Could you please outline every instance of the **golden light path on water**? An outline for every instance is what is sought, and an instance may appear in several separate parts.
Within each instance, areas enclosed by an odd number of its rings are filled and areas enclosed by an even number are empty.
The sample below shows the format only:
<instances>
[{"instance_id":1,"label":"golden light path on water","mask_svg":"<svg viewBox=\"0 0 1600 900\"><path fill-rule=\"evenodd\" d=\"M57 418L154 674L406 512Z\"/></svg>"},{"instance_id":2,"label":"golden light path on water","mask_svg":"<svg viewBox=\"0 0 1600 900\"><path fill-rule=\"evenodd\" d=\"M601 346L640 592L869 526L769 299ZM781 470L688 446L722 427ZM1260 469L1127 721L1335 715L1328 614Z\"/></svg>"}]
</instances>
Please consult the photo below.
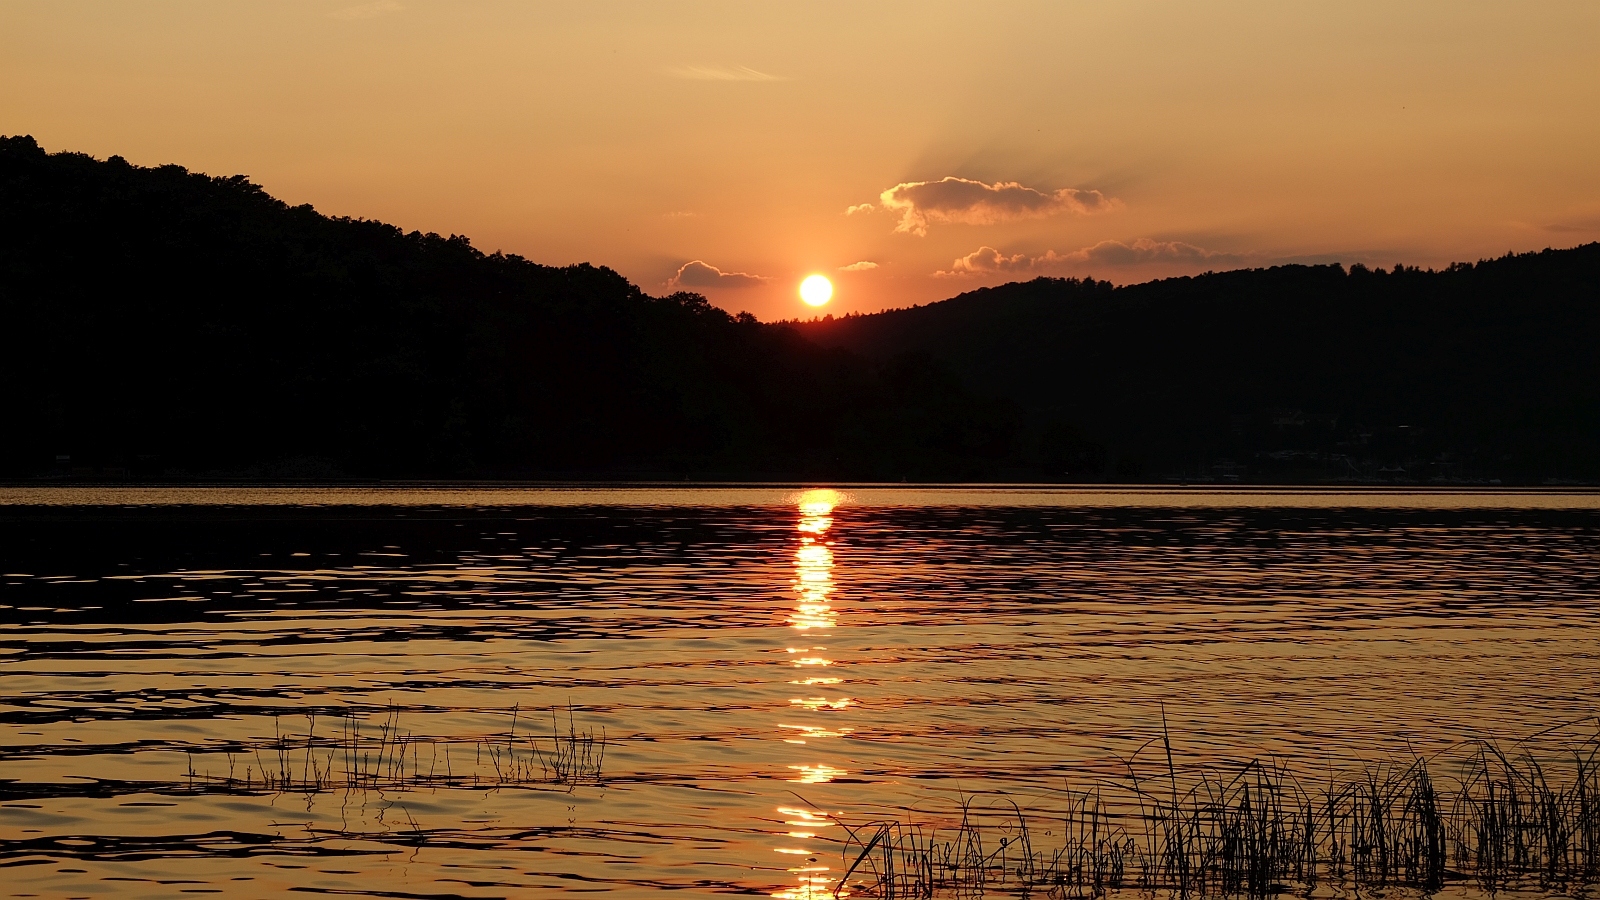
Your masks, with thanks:
<instances>
[{"instance_id":1,"label":"golden light path on water","mask_svg":"<svg viewBox=\"0 0 1600 900\"><path fill-rule=\"evenodd\" d=\"M1039 853L1066 852L1059 824L1085 789L1130 799L1129 760L1171 776L1159 739L1171 732L1180 774L1222 770L1267 756L1317 781L1425 755L1453 780L1467 742L1487 735L1569 766L1568 738L1590 735L1600 698L1600 493L1110 492L789 486L691 489L211 490L81 488L0 500L0 857L7 897L172 897L189 891L286 900L309 893L390 897L769 896L791 900L904 896L878 850L852 869L881 822L951 836L964 819L1010 828L1012 798L1033 817ZM564 780L542 767L573 752L574 735L598 734L604 762ZM1483 900L1463 881L1435 895L1443 900ZM1327 881L1315 897L1349 896Z\"/></svg>"},{"instance_id":2,"label":"golden light path on water","mask_svg":"<svg viewBox=\"0 0 1600 900\"><path fill-rule=\"evenodd\" d=\"M832 529L834 509L846 498L832 489L815 489L802 492L795 500L799 515L792 584L796 602L787 622L797 635L796 645L787 648L797 673L791 683L806 690L806 695L789 699L790 710L804 715L805 720L779 722L781 741L806 748L813 754L788 767L793 773L788 780L801 784L824 784L849 773L816 757L827 740L847 736L853 729L811 720L824 713L848 709L853 703L850 697L817 695L810 691L836 689L843 683L842 679L824 674L835 662L827 656L827 645L816 643L838 625L839 615L830 598L835 588ZM817 863L827 855L823 847L813 846L821 830L838 827L826 811L788 805L777 809L797 845L775 848L780 855L803 858L805 862L787 869L797 882L771 894L779 900L819 900L850 895L839 888L830 866Z\"/></svg>"}]
</instances>

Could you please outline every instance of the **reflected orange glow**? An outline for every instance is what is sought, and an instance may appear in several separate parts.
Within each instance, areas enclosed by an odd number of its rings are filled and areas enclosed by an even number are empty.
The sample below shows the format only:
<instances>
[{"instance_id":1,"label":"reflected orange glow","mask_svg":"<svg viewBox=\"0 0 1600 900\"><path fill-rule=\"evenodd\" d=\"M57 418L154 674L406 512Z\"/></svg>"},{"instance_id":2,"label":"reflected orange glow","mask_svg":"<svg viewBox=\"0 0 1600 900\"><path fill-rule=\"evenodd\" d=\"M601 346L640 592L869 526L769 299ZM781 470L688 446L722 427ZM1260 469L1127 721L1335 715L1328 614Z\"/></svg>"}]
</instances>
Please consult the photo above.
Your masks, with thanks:
<instances>
[{"instance_id":1,"label":"reflected orange glow","mask_svg":"<svg viewBox=\"0 0 1600 900\"><path fill-rule=\"evenodd\" d=\"M834 824L826 812L794 807L779 807L776 811L786 817L785 824L794 826L827 827Z\"/></svg>"},{"instance_id":2,"label":"reflected orange glow","mask_svg":"<svg viewBox=\"0 0 1600 900\"><path fill-rule=\"evenodd\" d=\"M856 702L850 697L843 697L836 700L829 700L824 697L812 697L810 698L794 698L790 700L790 704L812 710L838 710L847 709Z\"/></svg>"},{"instance_id":3,"label":"reflected orange glow","mask_svg":"<svg viewBox=\"0 0 1600 900\"><path fill-rule=\"evenodd\" d=\"M834 490L821 489L802 492L795 500L800 516L796 526L799 542L794 554L795 577L792 583L797 597L787 623L801 633L836 626L838 618L831 596L835 588L833 542L826 539L835 523L831 513L845 498ZM819 900L850 895L812 855L805 865L786 870L795 877L796 884L771 893L780 900ZM783 823L791 828L787 836L801 841L817 837L817 830L835 825L824 812L786 807L777 810L786 817ZM843 726L779 723L784 742L800 746L812 741L846 737L854 730ZM821 762L788 766L796 775L788 780L802 784L825 784L847 774L846 770ZM801 697L788 699L791 707L812 714L824 710L844 710L856 704L852 698ZM834 666L835 660L818 654L828 648L822 646L786 647L793 668ZM840 677L815 677L790 681L801 686L842 684ZM790 855L809 854L802 848L779 848L777 852Z\"/></svg>"},{"instance_id":4,"label":"reflected orange glow","mask_svg":"<svg viewBox=\"0 0 1600 900\"><path fill-rule=\"evenodd\" d=\"M854 730L850 728L831 729L821 726L779 724L779 728L800 732L801 737L785 739L787 743L806 744L809 739L815 739L846 736Z\"/></svg>"},{"instance_id":5,"label":"reflected orange glow","mask_svg":"<svg viewBox=\"0 0 1600 900\"><path fill-rule=\"evenodd\" d=\"M804 492L798 497L798 506L803 517L810 518L825 518L845 499L843 493L830 489L812 489Z\"/></svg>"},{"instance_id":6,"label":"reflected orange glow","mask_svg":"<svg viewBox=\"0 0 1600 900\"><path fill-rule=\"evenodd\" d=\"M850 891L842 889L836 893L831 886L835 880L831 877L816 875L803 875L797 880L801 883L796 887L784 889L770 894L778 900L828 900L852 896ZM789 871L797 873L811 871L807 869L793 869Z\"/></svg>"},{"instance_id":7,"label":"reflected orange glow","mask_svg":"<svg viewBox=\"0 0 1600 900\"><path fill-rule=\"evenodd\" d=\"M849 774L846 770L840 769L827 764L819 764L813 765L792 765L788 767L799 772L799 776L788 780L805 784L819 784L831 782L838 777Z\"/></svg>"},{"instance_id":8,"label":"reflected orange glow","mask_svg":"<svg viewBox=\"0 0 1600 900\"><path fill-rule=\"evenodd\" d=\"M822 539L832 526L831 512L843 497L836 491L822 489L803 492L797 500L801 518L796 527L801 534L800 545L795 553L796 579L794 583L799 599L788 623L800 631L834 627L837 616L830 603L830 595L834 588L833 575L833 557L830 544Z\"/></svg>"}]
</instances>

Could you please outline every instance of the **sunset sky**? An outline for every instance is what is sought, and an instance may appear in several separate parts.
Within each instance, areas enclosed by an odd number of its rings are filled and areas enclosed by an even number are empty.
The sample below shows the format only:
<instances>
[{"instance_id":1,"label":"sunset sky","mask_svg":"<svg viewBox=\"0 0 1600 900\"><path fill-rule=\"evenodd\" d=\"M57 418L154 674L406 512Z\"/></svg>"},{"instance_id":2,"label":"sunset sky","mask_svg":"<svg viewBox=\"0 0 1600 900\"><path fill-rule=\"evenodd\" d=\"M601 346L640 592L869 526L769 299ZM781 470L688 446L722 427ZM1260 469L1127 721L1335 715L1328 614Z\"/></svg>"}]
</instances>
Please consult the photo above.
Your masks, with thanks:
<instances>
[{"instance_id":1,"label":"sunset sky","mask_svg":"<svg viewBox=\"0 0 1600 900\"><path fill-rule=\"evenodd\" d=\"M448 234L553 265L586 261L614 268L652 294L683 287L767 319L815 315L795 293L804 275L825 273L837 288L824 312L874 311L1040 274L1094 276L1119 282L1292 260L1431 265L1600 239L1600 10L1592 0L1528 3L853 2L539 3L426 0L221 2L0 1L0 134L32 134L45 146L221 174L244 173L286 202Z\"/></svg>"}]
</instances>

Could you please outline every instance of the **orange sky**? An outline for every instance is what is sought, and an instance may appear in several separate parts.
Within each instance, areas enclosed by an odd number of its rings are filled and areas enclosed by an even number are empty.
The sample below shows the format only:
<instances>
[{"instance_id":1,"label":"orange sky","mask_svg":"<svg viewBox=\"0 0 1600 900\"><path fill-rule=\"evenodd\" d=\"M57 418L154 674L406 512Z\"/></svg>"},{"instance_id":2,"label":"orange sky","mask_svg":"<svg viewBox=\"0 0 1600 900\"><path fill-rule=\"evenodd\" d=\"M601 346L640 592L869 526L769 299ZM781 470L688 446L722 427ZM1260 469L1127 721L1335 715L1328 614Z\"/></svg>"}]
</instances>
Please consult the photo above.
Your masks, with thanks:
<instances>
[{"instance_id":1,"label":"orange sky","mask_svg":"<svg viewBox=\"0 0 1600 900\"><path fill-rule=\"evenodd\" d=\"M555 265L587 260L615 268L653 294L679 280L730 310L748 309L765 319L812 315L794 293L803 275L821 271L837 284L831 313L906 305L1035 274L1091 275L1120 282L1293 259L1421 265L1600 240L1600 5L1588 0L1531 3L853 2L475 2L471 0L137 2L118 0L6 0L0 4L0 134L32 133L45 147L250 177L287 202L444 233Z\"/></svg>"}]
</instances>

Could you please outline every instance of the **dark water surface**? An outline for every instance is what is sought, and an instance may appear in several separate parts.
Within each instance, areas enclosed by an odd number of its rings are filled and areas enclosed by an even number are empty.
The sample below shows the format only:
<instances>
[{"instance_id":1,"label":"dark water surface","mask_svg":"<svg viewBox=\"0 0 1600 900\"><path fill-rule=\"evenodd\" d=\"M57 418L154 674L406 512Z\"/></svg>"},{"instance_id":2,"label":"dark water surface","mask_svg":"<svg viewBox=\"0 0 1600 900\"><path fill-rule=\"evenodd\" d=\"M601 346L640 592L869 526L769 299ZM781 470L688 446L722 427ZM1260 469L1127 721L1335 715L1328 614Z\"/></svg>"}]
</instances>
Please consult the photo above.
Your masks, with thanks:
<instances>
[{"instance_id":1,"label":"dark water surface","mask_svg":"<svg viewBox=\"0 0 1600 900\"><path fill-rule=\"evenodd\" d=\"M1595 714L1600 703L1600 495L802 490L753 488L692 490L14 490L0 493L0 718L0 896L487 897L696 895L829 896L839 883L844 826L908 806L931 810L995 792L1046 807L1057 789L1120 775L1123 759L1161 732L1163 709L1179 753L1198 761L1272 753L1312 767L1442 748L1475 736L1522 737ZM553 708L560 733L604 735L602 773L542 784L563 747L551 738Z\"/></svg>"}]
</instances>

